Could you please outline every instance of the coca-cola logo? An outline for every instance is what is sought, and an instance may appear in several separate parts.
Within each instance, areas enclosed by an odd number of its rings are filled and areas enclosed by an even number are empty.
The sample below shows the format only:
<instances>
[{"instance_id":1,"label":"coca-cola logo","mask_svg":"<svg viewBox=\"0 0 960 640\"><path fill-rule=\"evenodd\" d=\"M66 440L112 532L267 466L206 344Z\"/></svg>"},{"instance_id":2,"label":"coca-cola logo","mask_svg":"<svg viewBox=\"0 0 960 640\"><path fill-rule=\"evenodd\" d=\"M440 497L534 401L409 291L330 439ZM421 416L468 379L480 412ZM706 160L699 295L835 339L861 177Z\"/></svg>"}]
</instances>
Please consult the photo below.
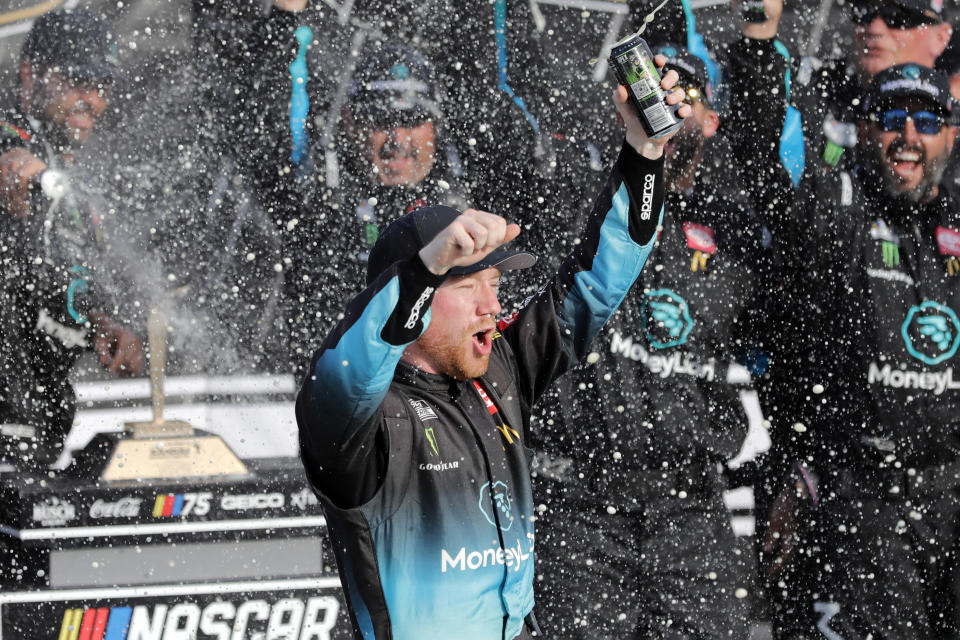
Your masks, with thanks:
<instances>
[{"instance_id":1,"label":"coca-cola logo","mask_svg":"<svg viewBox=\"0 0 960 640\"><path fill-rule=\"evenodd\" d=\"M94 502L90 507L89 514L91 518L134 518L139 516L142 498L124 497L119 500L114 502L110 502L99 499Z\"/></svg>"}]
</instances>

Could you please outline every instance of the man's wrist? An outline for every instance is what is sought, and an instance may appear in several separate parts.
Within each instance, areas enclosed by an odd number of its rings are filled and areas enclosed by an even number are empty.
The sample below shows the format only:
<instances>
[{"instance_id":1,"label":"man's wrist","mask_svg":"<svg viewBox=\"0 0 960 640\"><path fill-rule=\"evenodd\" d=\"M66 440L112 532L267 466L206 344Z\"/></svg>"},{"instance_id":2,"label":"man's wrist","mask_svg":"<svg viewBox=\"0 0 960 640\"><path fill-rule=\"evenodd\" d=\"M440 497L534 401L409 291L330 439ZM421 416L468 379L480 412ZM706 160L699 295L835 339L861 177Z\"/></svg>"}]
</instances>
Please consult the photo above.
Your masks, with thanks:
<instances>
[{"instance_id":1,"label":"man's wrist","mask_svg":"<svg viewBox=\"0 0 960 640\"><path fill-rule=\"evenodd\" d=\"M664 145L658 142L652 140L643 135L634 133L628 131L626 135L626 142L636 153L650 160L658 160L663 154Z\"/></svg>"}]
</instances>

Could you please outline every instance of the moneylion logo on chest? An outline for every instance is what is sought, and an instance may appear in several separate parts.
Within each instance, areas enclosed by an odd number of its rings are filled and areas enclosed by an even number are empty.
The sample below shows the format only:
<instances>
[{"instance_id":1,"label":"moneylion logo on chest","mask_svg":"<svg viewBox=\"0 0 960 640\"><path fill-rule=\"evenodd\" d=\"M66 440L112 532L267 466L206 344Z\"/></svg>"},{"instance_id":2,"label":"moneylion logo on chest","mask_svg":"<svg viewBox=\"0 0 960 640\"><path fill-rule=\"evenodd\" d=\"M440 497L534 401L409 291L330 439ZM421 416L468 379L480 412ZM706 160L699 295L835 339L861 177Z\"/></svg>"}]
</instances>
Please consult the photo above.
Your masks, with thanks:
<instances>
[{"instance_id":1,"label":"moneylion logo on chest","mask_svg":"<svg viewBox=\"0 0 960 640\"><path fill-rule=\"evenodd\" d=\"M679 294L669 289L659 289L650 291L644 294L641 320L643 329L649 343L654 349L664 349L681 345L687 342L694 325L694 320L690 313L689 305Z\"/></svg>"},{"instance_id":2,"label":"moneylion logo on chest","mask_svg":"<svg viewBox=\"0 0 960 640\"><path fill-rule=\"evenodd\" d=\"M907 352L913 357L927 365L936 365L954 357L960 347L960 320L955 311L948 306L928 300L910 309L901 327L901 333Z\"/></svg>"}]
</instances>

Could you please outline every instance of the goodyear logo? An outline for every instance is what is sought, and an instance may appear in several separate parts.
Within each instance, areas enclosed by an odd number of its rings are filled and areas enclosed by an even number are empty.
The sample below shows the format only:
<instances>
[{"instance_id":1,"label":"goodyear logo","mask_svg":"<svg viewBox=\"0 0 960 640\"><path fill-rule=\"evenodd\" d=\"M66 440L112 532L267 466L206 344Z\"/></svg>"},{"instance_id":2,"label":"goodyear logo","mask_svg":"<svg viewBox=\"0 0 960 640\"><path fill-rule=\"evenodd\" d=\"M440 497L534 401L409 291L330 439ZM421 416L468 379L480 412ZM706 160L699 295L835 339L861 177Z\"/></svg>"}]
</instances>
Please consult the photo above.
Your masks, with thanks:
<instances>
[{"instance_id":1,"label":"goodyear logo","mask_svg":"<svg viewBox=\"0 0 960 640\"><path fill-rule=\"evenodd\" d=\"M219 599L202 606L192 602L165 604L92 608L69 608L63 614L58 640L170 640L188 638L195 640L219 638L260 638L264 640L315 640L319 638L330 638L337 621L340 603L333 596L317 596L304 599L288 597L271 604L261 599L236 603Z\"/></svg>"}]
</instances>

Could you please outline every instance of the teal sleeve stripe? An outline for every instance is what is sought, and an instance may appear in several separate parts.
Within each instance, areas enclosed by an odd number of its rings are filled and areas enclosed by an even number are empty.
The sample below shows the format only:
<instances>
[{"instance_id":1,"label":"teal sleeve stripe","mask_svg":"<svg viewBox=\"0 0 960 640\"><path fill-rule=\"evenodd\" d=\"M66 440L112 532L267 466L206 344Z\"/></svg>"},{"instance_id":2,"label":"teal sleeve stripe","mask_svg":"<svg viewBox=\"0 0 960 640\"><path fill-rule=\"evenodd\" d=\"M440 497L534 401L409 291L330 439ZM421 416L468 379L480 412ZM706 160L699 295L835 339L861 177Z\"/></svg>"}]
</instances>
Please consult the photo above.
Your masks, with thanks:
<instances>
[{"instance_id":1,"label":"teal sleeve stripe","mask_svg":"<svg viewBox=\"0 0 960 640\"><path fill-rule=\"evenodd\" d=\"M317 416L326 424L337 425L346 430L364 424L374 413L386 394L393 379L396 367L407 345L391 345L382 339L381 334L398 303L400 290L399 279L394 277L372 297L360 317L343 335L334 348L327 350L317 359L310 391ZM423 318L424 331L429 324L430 313L429 309Z\"/></svg>"},{"instance_id":2,"label":"teal sleeve stripe","mask_svg":"<svg viewBox=\"0 0 960 640\"><path fill-rule=\"evenodd\" d=\"M785 95L787 104L785 121L781 134L779 150L779 156L782 164L787 171L794 189L798 189L805 167L805 145L802 124L802 116L799 110L790 104L792 84L791 77L791 57L788 50L784 44L778 40L773 40L774 48L786 61L786 69L784 77Z\"/></svg>"},{"instance_id":3,"label":"teal sleeve stripe","mask_svg":"<svg viewBox=\"0 0 960 640\"><path fill-rule=\"evenodd\" d=\"M656 233L647 245L640 246L631 239L629 228L630 201L625 184L621 184L612 199L612 205L601 226L597 251L589 270L579 272L574 277L574 287L562 303L559 321L566 337L573 341L573 351L581 359L591 341L615 312L635 282L652 250L657 238ZM661 206L658 224L662 223L663 211Z\"/></svg>"}]
</instances>

